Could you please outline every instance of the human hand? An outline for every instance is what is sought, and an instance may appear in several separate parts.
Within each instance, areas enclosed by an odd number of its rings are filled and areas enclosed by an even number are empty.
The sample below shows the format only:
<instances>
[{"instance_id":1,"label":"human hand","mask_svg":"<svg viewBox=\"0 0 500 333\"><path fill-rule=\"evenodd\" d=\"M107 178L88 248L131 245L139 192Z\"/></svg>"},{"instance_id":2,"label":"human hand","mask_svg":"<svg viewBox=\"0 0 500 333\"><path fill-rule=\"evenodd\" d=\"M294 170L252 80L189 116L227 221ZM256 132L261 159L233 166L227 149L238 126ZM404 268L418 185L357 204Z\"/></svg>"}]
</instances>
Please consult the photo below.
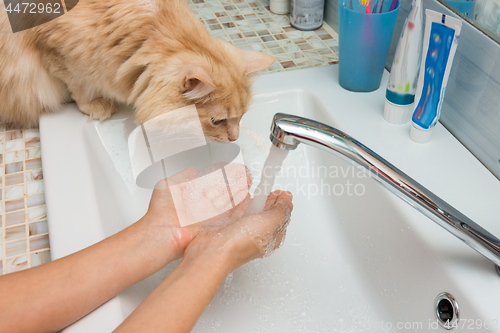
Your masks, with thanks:
<instances>
[{"instance_id":1,"label":"human hand","mask_svg":"<svg viewBox=\"0 0 500 333\"><path fill-rule=\"evenodd\" d=\"M229 273L238 267L254 259L267 256L280 246L284 238L293 208L292 200L293 196L290 192L275 191L269 195L263 212L258 214L243 215L246 202L233 212L234 216L244 215L238 220L224 227L200 232L186 248L184 258L187 261L200 260L201 257L203 261L209 260L224 269Z\"/></svg>"},{"instance_id":2,"label":"human hand","mask_svg":"<svg viewBox=\"0 0 500 333\"><path fill-rule=\"evenodd\" d=\"M152 226L159 227L165 231L173 238L175 245L176 258L180 258L186 247L199 231L202 225L198 223L182 227L180 218L185 220L189 218L202 220L204 216L214 216L203 221L203 226L218 225L232 222L239 218L249 205L250 201L244 199L249 197L248 190L251 184L251 179L243 165L235 164L229 164L225 166L225 172L231 191L234 195L230 198L227 193L228 184L215 176L215 170L219 170L223 166L217 164L199 171L194 168L189 168L173 176L158 182L153 192L148 211L145 217L150 221Z\"/></svg>"}]
</instances>

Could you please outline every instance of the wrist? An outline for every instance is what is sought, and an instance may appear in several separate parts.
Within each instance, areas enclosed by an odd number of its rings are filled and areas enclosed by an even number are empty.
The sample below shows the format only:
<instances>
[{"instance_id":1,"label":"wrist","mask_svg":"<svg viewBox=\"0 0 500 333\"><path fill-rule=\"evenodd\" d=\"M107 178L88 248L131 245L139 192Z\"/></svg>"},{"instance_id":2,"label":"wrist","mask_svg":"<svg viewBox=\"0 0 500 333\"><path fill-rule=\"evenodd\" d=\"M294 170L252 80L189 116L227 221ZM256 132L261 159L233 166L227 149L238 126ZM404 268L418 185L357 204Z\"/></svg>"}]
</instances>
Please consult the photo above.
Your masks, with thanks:
<instances>
[{"instance_id":1,"label":"wrist","mask_svg":"<svg viewBox=\"0 0 500 333\"><path fill-rule=\"evenodd\" d=\"M171 229L174 227L159 223L158 224L158 219L154 218L147 214L136 223L138 227L141 231L138 233L142 235L142 243L151 251L153 251L152 256L160 259L163 263L165 265L181 257L182 255L182 251L174 236L176 232Z\"/></svg>"}]
</instances>

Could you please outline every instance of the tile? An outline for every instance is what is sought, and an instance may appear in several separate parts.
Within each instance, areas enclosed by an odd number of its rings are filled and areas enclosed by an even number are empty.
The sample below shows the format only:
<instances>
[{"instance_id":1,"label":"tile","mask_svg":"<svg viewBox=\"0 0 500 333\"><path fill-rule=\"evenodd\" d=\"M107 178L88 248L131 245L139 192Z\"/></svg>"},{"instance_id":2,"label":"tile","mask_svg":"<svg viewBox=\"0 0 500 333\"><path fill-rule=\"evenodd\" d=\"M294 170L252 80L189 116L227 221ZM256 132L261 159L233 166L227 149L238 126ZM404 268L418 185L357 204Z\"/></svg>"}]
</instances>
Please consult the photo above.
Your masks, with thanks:
<instances>
[{"instance_id":1,"label":"tile","mask_svg":"<svg viewBox=\"0 0 500 333\"><path fill-rule=\"evenodd\" d=\"M301 59L297 59L293 60L295 64L299 67L303 67L310 66L312 65L310 61L307 59L303 58Z\"/></svg>"},{"instance_id":2,"label":"tile","mask_svg":"<svg viewBox=\"0 0 500 333\"><path fill-rule=\"evenodd\" d=\"M288 61L292 59L291 58L289 54L285 53L283 54L275 55L276 61L277 59L280 63L284 61Z\"/></svg>"},{"instance_id":3,"label":"tile","mask_svg":"<svg viewBox=\"0 0 500 333\"><path fill-rule=\"evenodd\" d=\"M280 54L285 53L285 50L282 48L275 48L270 50L272 51L271 52L276 55L276 54Z\"/></svg>"},{"instance_id":4,"label":"tile","mask_svg":"<svg viewBox=\"0 0 500 333\"><path fill-rule=\"evenodd\" d=\"M270 49L278 47L280 45L277 42L273 41L269 42L267 42L265 43L266 47Z\"/></svg>"},{"instance_id":5,"label":"tile","mask_svg":"<svg viewBox=\"0 0 500 333\"><path fill-rule=\"evenodd\" d=\"M6 257L10 257L16 255L22 254L27 252L27 239L24 239L16 241L5 243L6 253Z\"/></svg>"},{"instance_id":6,"label":"tile","mask_svg":"<svg viewBox=\"0 0 500 333\"><path fill-rule=\"evenodd\" d=\"M261 41L261 39L257 37L250 37L252 38L247 38L248 43L251 44L256 43L260 43Z\"/></svg>"},{"instance_id":7,"label":"tile","mask_svg":"<svg viewBox=\"0 0 500 333\"><path fill-rule=\"evenodd\" d=\"M275 34L279 34L284 33L283 29L280 27L268 27L269 32L274 35Z\"/></svg>"},{"instance_id":8,"label":"tile","mask_svg":"<svg viewBox=\"0 0 500 333\"><path fill-rule=\"evenodd\" d=\"M36 252L31 254L31 267L35 267L49 262L51 261L51 257L50 250L44 250L46 251Z\"/></svg>"},{"instance_id":9,"label":"tile","mask_svg":"<svg viewBox=\"0 0 500 333\"><path fill-rule=\"evenodd\" d=\"M232 39L230 40L235 40L243 38L243 34L239 33L234 33L236 34L231 34L228 36Z\"/></svg>"},{"instance_id":10,"label":"tile","mask_svg":"<svg viewBox=\"0 0 500 333\"><path fill-rule=\"evenodd\" d=\"M29 241L30 247L30 251L37 251L50 248L49 247L49 236L50 235L46 234L41 236L30 237Z\"/></svg>"},{"instance_id":11,"label":"tile","mask_svg":"<svg viewBox=\"0 0 500 333\"><path fill-rule=\"evenodd\" d=\"M290 53L294 52L299 51L299 47L298 47L294 45L289 45L291 46L287 46L286 45L285 50Z\"/></svg>"},{"instance_id":12,"label":"tile","mask_svg":"<svg viewBox=\"0 0 500 333\"><path fill-rule=\"evenodd\" d=\"M242 33L243 36L248 38L252 37L256 37L258 35L255 32L251 31L247 32Z\"/></svg>"},{"instance_id":13,"label":"tile","mask_svg":"<svg viewBox=\"0 0 500 333\"><path fill-rule=\"evenodd\" d=\"M26 236L26 228L24 224L23 225L15 227L5 229L5 240L7 241L11 241L23 238L27 237Z\"/></svg>"},{"instance_id":14,"label":"tile","mask_svg":"<svg viewBox=\"0 0 500 333\"><path fill-rule=\"evenodd\" d=\"M5 212L10 212L19 210L25 208L24 202L24 198L19 198L21 199L7 200L5 202Z\"/></svg>"},{"instance_id":15,"label":"tile","mask_svg":"<svg viewBox=\"0 0 500 333\"><path fill-rule=\"evenodd\" d=\"M34 170L30 170L25 172L25 180L26 182L30 182L40 180L44 179L43 178L43 176L42 169L36 169Z\"/></svg>"},{"instance_id":16,"label":"tile","mask_svg":"<svg viewBox=\"0 0 500 333\"><path fill-rule=\"evenodd\" d=\"M300 48L302 50L309 50L313 49L310 45L306 43L307 44L301 44L297 45L299 49Z\"/></svg>"},{"instance_id":17,"label":"tile","mask_svg":"<svg viewBox=\"0 0 500 333\"><path fill-rule=\"evenodd\" d=\"M48 225L47 221L40 221L38 222L37 222L29 224L29 236L35 236L43 234L48 233Z\"/></svg>"},{"instance_id":18,"label":"tile","mask_svg":"<svg viewBox=\"0 0 500 333\"><path fill-rule=\"evenodd\" d=\"M27 148L36 147L40 147L40 138L29 138L24 141L24 146Z\"/></svg>"},{"instance_id":19,"label":"tile","mask_svg":"<svg viewBox=\"0 0 500 333\"><path fill-rule=\"evenodd\" d=\"M11 258L4 260L6 264L6 272L4 273L11 273L23 270L27 268L28 268L28 264L27 255Z\"/></svg>"},{"instance_id":20,"label":"tile","mask_svg":"<svg viewBox=\"0 0 500 333\"><path fill-rule=\"evenodd\" d=\"M276 63L269 67L268 69L271 71L273 71L282 70L283 68L280 63L276 62Z\"/></svg>"},{"instance_id":21,"label":"tile","mask_svg":"<svg viewBox=\"0 0 500 333\"><path fill-rule=\"evenodd\" d=\"M332 53L333 54L327 55L323 55L323 58L328 62L334 62L338 61L338 57L337 55Z\"/></svg>"},{"instance_id":22,"label":"tile","mask_svg":"<svg viewBox=\"0 0 500 333\"><path fill-rule=\"evenodd\" d=\"M328 41L324 41L327 46L331 47L338 46L338 41L332 40L326 40Z\"/></svg>"},{"instance_id":23,"label":"tile","mask_svg":"<svg viewBox=\"0 0 500 333\"><path fill-rule=\"evenodd\" d=\"M23 223L25 223L26 219L26 213L23 209L22 211L12 212L14 213L8 213L5 215L5 219L6 227Z\"/></svg>"},{"instance_id":24,"label":"tile","mask_svg":"<svg viewBox=\"0 0 500 333\"><path fill-rule=\"evenodd\" d=\"M327 45L322 42L314 42L313 44L312 42L312 47L314 47L316 49L320 49L328 47L326 46Z\"/></svg>"},{"instance_id":25,"label":"tile","mask_svg":"<svg viewBox=\"0 0 500 333\"><path fill-rule=\"evenodd\" d=\"M13 131L10 131L5 133L5 140L8 141L14 140L21 139L23 138L23 134L22 130L17 130Z\"/></svg>"},{"instance_id":26,"label":"tile","mask_svg":"<svg viewBox=\"0 0 500 333\"><path fill-rule=\"evenodd\" d=\"M242 39L239 40L235 41L234 40L233 44L238 47L247 46L248 46L248 44L246 40Z\"/></svg>"},{"instance_id":27,"label":"tile","mask_svg":"<svg viewBox=\"0 0 500 333\"><path fill-rule=\"evenodd\" d=\"M290 58L294 60L297 59L304 58L304 54L301 52L292 52L294 53L289 53Z\"/></svg>"},{"instance_id":28,"label":"tile","mask_svg":"<svg viewBox=\"0 0 500 333\"><path fill-rule=\"evenodd\" d=\"M21 184L24 182L24 174L23 172L19 172L17 173L13 173L5 175L5 186L10 186L14 185Z\"/></svg>"},{"instance_id":29,"label":"tile","mask_svg":"<svg viewBox=\"0 0 500 333\"><path fill-rule=\"evenodd\" d=\"M43 205L45 205L45 194L43 193L39 194L33 195L32 196L28 196L26 199L27 206L28 208L35 207Z\"/></svg>"},{"instance_id":30,"label":"tile","mask_svg":"<svg viewBox=\"0 0 500 333\"><path fill-rule=\"evenodd\" d=\"M9 152L14 151L21 150L24 148L24 144L23 140L16 140L12 141L9 141L5 142L5 152Z\"/></svg>"},{"instance_id":31,"label":"tile","mask_svg":"<svg viewBox=\"0 0 500 333\"><path fill-rule=\"evenodd\" d=\"M20 150L18 151L5 153L4 155L5 159L4 158L4 163L9 163L22 161L24 157L24 151Z\"/></svg>"},{"instance_id":32,"label":"tile","mask_svg":"<svg viewBox=\"0 0 500 333\"><path fill-rule=\"evenodd\" d=\"M325 63L325 61L321 56L318 56L314 57L309 57L308 56L309 62L310 60L313 65L319 65Z\"/></svg>"},{"instance_id":33,"label":"tile","mask_svg":"<svg viewBox=\"0 0 500 333\"><path fill-rule=\"evenodd\" d=\"M262 51L265 47L264 44L260 43L252 43L251 46L254 50L258 51Z\"/></svg>"},{"instance_id":34,"label":"tile","mask_svg":"<svg viewBox=\"0 0 500 333\"><path fill-rule=\"evenodd\" d=\"M33 222L41 221L42 220L46 220L46 207L44 206L40 206L42 207L30 208L28 211L28 219L30 223Z\"/></svg>"},{"instance_id":35,"label":"tile","mask_svg":"<svg viewBox=\"0 0 500 333\"><path fill-rule=\"evenodd\" d=\"M26 149L26 153L25 158L28 159L32 159L41 157L41 148L39 147L34 147L32 148Z\"/></svg>"},{"instance_id":36,"label":"tile","mask_svg":"<svg viewBox=\"0 0 500 333\"><path fill-rule=\"evenodd\" d=\"M321 48L323 49L318 49L317 51L320 55L331 54L332 54L332 50L328 48Z\"/></svg>"},{"instance_id":37,"label":"tile","mask_svg":"<svg viewBox=\"0 0 500 333\"><path fill-rule=\"evenodd\" d=\"M5 199L11 199L20 197L24 197L24 184L21 185L8 187L5 188Z\"/></svg>"},{"instance_id":38,"label":"tile","mask_svg":"<svg viewBox=\"0 0 500 333\"><path fill-rule=\"evenodd\" d=\"M38 169L42 167L41 163L41 159L39 158L35 159L33 159L27 160L25 161L26 169L27 170Z\"/></svg>"},{"instance_id":39,"label":"tile","mask_svg":"<svg viewBox=\"0 0 500 333\"><path fill-rule=\"evenodd\" d=\"M284 61L286 62L281 62L281 64L285 70L286 69L296 67L296 66L293 61Z\"/></svg>"},{"instance_id":40,"label":"tile","mask_svg":"<svg viewBox=\"0 0 500 333\"><path fill-rule=\"evenodd\" d=\"M267 42L271 42L275 40L273 37L274 36L263 36L262 35L261 40L266 43ZM276 42L276 46L278 45Z\"/></svg>"},{"instance_id":41,"label":"tile","mask_svg":"<svg viewBox=\"0 0 500 333\"><path fill-rule=\"evenodd\" d=\"M5 165L5 174L9 174L23 171L24 167L24 165L23 161L19 161L21 162L10 163Z\"/></svg>"}]
</instances>

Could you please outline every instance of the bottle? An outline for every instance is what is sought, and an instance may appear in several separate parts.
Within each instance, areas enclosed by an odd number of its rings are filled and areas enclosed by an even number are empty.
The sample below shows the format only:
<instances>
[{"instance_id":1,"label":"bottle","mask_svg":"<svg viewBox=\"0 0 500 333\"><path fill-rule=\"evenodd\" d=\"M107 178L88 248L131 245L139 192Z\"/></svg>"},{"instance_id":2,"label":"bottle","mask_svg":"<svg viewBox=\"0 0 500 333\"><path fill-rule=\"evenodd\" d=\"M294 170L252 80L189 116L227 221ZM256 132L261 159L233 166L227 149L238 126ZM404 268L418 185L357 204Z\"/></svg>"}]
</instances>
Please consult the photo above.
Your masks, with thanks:
<instances>
[{"instance_id":1,"label":"bottle","mask_svg":"<svg viewBox=\"0 0 500 333\"><path fill-rule=\"evenodd\" d=\"M324 6L325 0L291 0L290 19L290 25L295 28L299 30L315 30L321 27L323 23Z\"/></svg>"},{"instance_id":2,"label":"bottle","mask_svg":"<svg viewBox=\"0 0 500 333\"><path fill-rule=\"evenodd\" d=\"M414 0L410 12L404 25L402 33L397 47L392 66L388 85L386 91L386 101L384 109L384 117L388 122L396 124L404 124L410 121L413 110L413 106L417 85L421 55L423 32L423 17L422 0Z\"/></svg>"},{"instance_id":3,"label":"bottle","mask_svg":"<svg viewBox=\"0 0 500 333\"><path fill-rule=\"evenodd\" d=\"M276 14L289 14L290 10L290 0L270 0L270 11Z\"/></svg>"}]
</instances>

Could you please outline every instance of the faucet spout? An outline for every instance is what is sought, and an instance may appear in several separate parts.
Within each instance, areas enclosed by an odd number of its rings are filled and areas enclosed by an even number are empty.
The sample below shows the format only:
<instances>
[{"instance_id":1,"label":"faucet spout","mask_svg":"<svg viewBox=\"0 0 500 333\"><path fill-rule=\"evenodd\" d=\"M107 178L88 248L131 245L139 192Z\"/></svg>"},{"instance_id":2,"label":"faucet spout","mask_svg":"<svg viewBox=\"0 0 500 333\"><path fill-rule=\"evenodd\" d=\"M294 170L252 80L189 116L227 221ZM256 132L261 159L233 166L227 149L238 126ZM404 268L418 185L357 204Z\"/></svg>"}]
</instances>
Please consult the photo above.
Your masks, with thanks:
<instances>
[{"instance_id":1,"label":"faucet spout","mask_svg":"<svg viewBox=\"0 0 500 333\"><path fill-rule=\"evenodd\" d=\"M360 142L339 130L316 121L301 117L282 113L277 113L274 117L271 127L271 141L276 147L289 150L295 149L301 143L322 149L340 157L357 167L363 169L386 188L435 222L498 266L500 266L500 240L453 207L427 189Z\"/></svg>"}]
</instances>

